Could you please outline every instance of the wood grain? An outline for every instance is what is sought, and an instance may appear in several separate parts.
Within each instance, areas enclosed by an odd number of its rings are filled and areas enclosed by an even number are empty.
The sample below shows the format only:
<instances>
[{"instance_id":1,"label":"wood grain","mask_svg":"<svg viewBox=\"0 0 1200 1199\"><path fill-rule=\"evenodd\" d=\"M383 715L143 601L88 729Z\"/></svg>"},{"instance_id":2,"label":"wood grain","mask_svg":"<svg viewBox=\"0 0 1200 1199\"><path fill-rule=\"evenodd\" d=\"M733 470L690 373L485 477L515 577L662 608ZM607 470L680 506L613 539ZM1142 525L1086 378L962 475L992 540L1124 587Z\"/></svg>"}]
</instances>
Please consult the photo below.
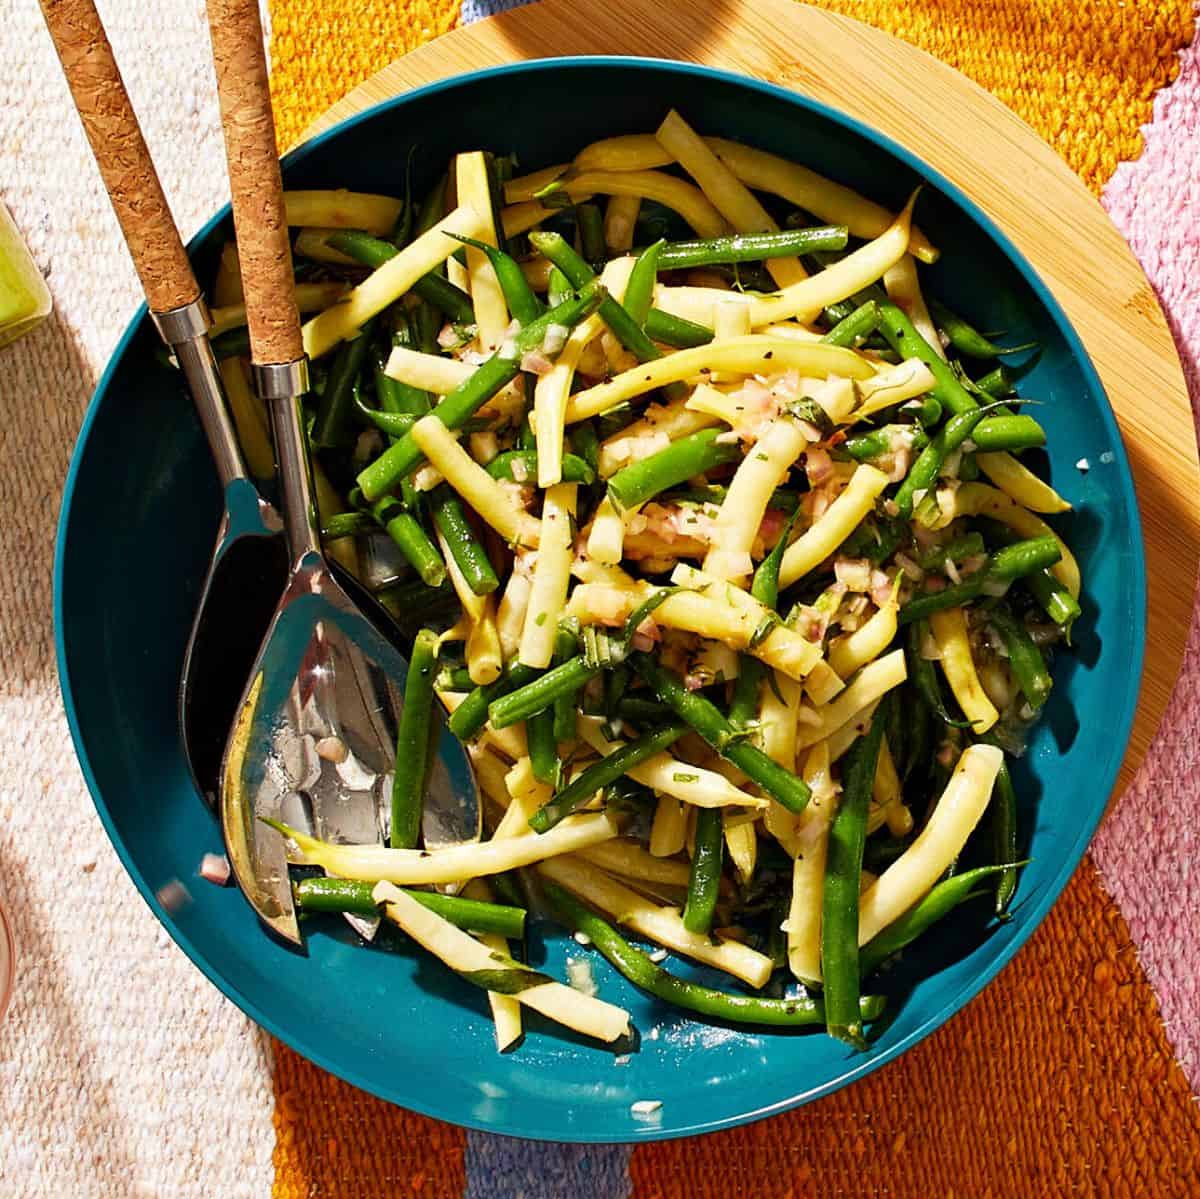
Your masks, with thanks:
<instances>
[{"instance_id":1,"label":"wood grain","mask_svg":"<svg viewBox=\"0 0 1200 1199\"><path fill-rule=\"evenodd\" d=\"M299 317L294 298L294 277L271 107L264 42L257 0L208 0L208 12L231 189L233 211L253 361L258 365L288 364L304 357Z\"/></svg>"},{"instance_id":2,"label":"wood grain","mask_svg":"<svg viewBox=\"0 0 1200 1199\"><path fill-rule=\"evenodd\" d=\"M40 0L43 14L62 64L65 75L115 213L141 281L151 311L162 314L195 301L201 294L93 0Z\"/></svg>"},{"instance_id":3,"label":"wood grain","mask_svg":"<svg viewBox=\"0 0 1200 1199\"><path fill-rule=\"evenodd\" d=\"M686 5L644 0L614 0L589 7L583 21L577 0L544 0L445 35L389 65L328 110L306 133L309 137L385 99L452 75L517 60L546 57L550 47L559 55L621 54L681 59L739 71L803 93L875 127L903 129L905 146L968 193L1033 264L1079 332L1108 393L1130 455L1144 527L1149 585L1146 660L1139 711L1116 791L1127 785L1149 746L1175 682L1192 616L1200 543L1200 470L1191 408L1177 354L1154 293L1127 245L1095 199L1055 152L1009 109L969 79L912 46L854 20L786 0L692 0Z\"/></svg>"}]
</instances>

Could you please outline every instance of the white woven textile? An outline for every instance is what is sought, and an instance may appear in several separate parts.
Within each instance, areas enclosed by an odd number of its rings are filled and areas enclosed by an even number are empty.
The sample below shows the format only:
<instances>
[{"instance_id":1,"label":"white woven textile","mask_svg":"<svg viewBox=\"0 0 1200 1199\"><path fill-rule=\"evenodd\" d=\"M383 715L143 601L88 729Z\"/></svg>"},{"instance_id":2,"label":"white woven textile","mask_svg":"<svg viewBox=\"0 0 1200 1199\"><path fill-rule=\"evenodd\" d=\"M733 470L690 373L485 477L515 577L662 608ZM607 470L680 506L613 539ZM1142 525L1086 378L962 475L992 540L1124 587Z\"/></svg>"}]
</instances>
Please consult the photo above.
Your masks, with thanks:
<instances>
[{"instance_id":1,"label":"white woven textile","mask_svg":"<svg viewBox=\"0 0 1200 1199\"><path fill-rule=\"evenodd\" d=\"M273 1103L267 1041L175 948L130 884L94 813L70 745L56 678L50 613L53 536L68 459L92 388L141 295L34 0L0 0L0 194L49 279L57 310L52 322L0 353L0 804L0 879L19 944L15 1002L0 1026L0 1197L257 1197L270 1195ZM227 189L202 0L101 0L101 11L185 238L227 197Z\"/></svg>"}]
</instances>

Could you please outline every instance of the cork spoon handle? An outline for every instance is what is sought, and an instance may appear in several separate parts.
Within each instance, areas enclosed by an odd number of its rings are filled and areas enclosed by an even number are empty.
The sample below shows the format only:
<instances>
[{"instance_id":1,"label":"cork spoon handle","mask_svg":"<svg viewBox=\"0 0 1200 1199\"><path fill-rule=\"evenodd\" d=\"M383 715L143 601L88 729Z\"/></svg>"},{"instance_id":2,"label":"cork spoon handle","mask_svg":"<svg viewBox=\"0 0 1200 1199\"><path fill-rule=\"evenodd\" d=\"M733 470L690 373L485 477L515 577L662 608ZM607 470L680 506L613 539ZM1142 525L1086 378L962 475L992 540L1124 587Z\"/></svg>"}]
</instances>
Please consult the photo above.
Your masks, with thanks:
<instances>
[{"instance_id":1,"label":"cork spoon handle","mask_svg":"<svg viewBox=\"0 0 1200 1199\"><path fill-rule=\"evenodd\" d=\"M259 12L256 0L208 0L207 7L226 148L234 216L254 365L261 367L296 363L304 357L300 323L294 297L294 279Z\"/></svg>"}]
</instances>

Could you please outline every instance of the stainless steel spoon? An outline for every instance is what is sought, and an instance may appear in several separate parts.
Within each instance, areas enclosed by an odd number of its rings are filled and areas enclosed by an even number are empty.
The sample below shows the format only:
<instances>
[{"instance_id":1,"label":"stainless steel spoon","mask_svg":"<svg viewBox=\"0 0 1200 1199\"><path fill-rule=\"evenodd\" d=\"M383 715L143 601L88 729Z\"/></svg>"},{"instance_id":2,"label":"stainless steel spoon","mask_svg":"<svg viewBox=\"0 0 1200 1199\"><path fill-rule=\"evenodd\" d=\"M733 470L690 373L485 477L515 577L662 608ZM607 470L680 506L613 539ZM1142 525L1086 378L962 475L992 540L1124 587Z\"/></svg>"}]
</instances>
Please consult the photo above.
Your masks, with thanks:
<instances>
[{"instance_id":1,"label":"stainless steel spoon","mask_svg":"<svg viewBox=\"0 0 1200 1199\"><path fill-rule=\"evenodd\" d=\"M392 623L334 577L321 551L300 402L308 387L308 371L293 292L294 284L257 0L209 0L208 13L224 130L256 385L269 406L279 468L290 576L248 680L226 747L219 790L222 824L235 878L263 921L282 937L300 944L282 837L259 819L267 815L312 828L318 836L335 841L365 843L383 840L407 663L392 637ZM456 814L452 824L478 838L481 812L473 771L462 746L443 724L426 795L427 811Z\"/></svg>"},{"instance_id":2,"label":"stainless steel spoon","mask_svg":"<svg viewBox=\"0 0 1200 1199\"><path fill-rule=\"evenodd\" d=\"M185 653L179 696L179 717L185 755L198 791L214 805L220 764L229 725L289 570L279 514L262 499L245 469L208 338L209 314L174 221L93 0L41 0L42 10L111 201L145 291L152 318L186 378L215 462L224 501L217 535Z\"/></svg>"}]
</instances>

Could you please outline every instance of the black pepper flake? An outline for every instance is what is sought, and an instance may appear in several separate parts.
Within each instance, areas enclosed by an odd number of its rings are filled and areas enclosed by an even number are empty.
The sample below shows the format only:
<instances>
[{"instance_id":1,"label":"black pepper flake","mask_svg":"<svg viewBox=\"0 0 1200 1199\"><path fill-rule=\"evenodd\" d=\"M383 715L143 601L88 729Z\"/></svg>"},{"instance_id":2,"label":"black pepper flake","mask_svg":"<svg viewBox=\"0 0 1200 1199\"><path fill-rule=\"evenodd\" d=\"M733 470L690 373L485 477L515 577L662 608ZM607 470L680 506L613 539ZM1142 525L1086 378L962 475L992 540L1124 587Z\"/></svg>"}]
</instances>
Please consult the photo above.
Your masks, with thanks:
<instances>
[{"instance_id":1,"label":"black pepper flake","mask_svg":"<svg viewBox=\"0 0 1200 1199\"><path fill-rule=\"evenodd\" d=\"M764 360L770 360L773 356L773 350L769 350L764 353Z\"/></svg>"}]
</instances>

